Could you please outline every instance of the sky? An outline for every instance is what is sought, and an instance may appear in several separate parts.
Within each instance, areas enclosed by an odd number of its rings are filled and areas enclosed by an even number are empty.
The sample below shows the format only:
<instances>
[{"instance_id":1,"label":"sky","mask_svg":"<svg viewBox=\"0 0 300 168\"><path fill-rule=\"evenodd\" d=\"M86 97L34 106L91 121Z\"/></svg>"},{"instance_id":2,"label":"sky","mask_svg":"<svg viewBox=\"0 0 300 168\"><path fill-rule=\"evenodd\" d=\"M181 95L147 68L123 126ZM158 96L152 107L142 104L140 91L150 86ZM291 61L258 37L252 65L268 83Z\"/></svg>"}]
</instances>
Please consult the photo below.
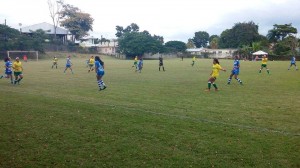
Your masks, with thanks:
<instances>
[{"instance_id":1,"label":"sky","mask_svg":"<svg viewBox=\"0 0 300 168\"><path fill-rule=\"evenodd\" d=\"M201 31L205 31L211 35L220 35L224 30L232 28L235 23L252 21L259 26L259 33L263 35L267 34L268 30L272 29L274 24L288 24L290 23L300 31L300 0L64 0L65 3L78 7L82 12L89 13L94 20L92 33L90 31L90 36L100 38L102 36L108 39L115 38L116 25L126 27L132 23L136 23L139 27L140 31L147 30L150 34L155 35L163 36L165 42L175 40L187 42L189 38L193 38L195 32ZM6 24L13 28L20 29L19 22L24 27L39 23L46 22L52 24L48 6L47 0L0 0L0 24L4 24L6 19Z\"/></svg>"}]
</instances>

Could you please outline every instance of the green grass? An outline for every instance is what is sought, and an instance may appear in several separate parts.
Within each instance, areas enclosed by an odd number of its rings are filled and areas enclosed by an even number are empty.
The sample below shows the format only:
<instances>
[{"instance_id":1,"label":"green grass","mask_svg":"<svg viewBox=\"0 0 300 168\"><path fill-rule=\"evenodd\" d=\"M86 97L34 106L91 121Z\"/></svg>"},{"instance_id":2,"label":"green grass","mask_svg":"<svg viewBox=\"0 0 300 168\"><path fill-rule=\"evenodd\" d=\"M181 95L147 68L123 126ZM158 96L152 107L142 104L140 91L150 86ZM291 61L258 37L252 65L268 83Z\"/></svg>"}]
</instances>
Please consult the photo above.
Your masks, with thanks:
<instances>
[{"instance_id":1,"label":"green grass","mask_svg":"<svg viewBox=\"0 0 300 168\"><path fill-rule=\"evenodd\" d=\"M59 69L51 69L52 60L45 60L23 63L24 69L24 78L20 85L12 86L7 79L0 79L0 167L263 167L300 167L300 123L300 86L300 72L293 69L288 71L289 62L275 61L269 61L268 65L271 71L271 75L267 74L265 70L259 75L260 62L241 62L241 68L240 77L245 85L241 86L234 79L231 85L226 84L232 66L233 60L220 60L222 66L229 71L221 73L216 82L221 91L204 92L211 70L212 60L206 60L198 59L194 67L190 67L191 59L164 59L166 72L158 72L158 60L145 60L142 73L135 73L132 66L133 60L120 60L103 56L106 69L104 80L108 88L99 92L94 73L88 73L85 64L86 57L82 56L72 59L75 74L63 74L65 59L59 58Z\"/></svg>"}]
</instances>

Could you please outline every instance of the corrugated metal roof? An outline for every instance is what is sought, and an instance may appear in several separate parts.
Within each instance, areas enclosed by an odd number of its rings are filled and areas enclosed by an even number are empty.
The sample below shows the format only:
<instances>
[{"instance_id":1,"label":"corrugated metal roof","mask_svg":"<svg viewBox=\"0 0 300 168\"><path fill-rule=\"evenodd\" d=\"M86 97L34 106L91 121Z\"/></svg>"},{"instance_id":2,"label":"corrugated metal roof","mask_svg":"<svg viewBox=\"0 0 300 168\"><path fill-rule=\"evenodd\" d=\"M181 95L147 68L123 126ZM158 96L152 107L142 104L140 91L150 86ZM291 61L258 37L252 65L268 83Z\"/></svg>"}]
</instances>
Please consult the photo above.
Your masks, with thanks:
<instances>
[{"instance_id":1,"label":"corrugated metal roof","mask_svg":"<svg viewBox=\"0 0 300 168\"><path fill-rule=\"evenodd\" d=\"M44 22L42 23L41 23L25 27L20 28L22 29L22 33L31 33L31 31L35 31L39 29L45 30L44 31L48 34L54 34L54 25ZM57 26L56 33L57 34L68 34L68 30L58 27Z\"/></svg>"}]
</instances>

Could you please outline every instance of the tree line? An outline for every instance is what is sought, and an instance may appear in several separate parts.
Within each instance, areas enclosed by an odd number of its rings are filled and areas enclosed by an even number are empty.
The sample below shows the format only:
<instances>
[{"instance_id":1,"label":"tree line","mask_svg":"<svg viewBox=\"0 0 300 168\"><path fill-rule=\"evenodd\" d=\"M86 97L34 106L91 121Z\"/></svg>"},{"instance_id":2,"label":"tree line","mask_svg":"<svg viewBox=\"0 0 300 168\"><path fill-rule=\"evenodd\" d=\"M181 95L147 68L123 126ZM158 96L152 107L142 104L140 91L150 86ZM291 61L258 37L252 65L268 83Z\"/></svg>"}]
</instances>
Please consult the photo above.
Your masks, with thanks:
<instances>
[{"instance_id":1,"label":"tree line","mask_svg":"<svg viewBox=\"0 0 300 168\"><path fill-rule=\"evenodd\" d=\"M215 35L209 36L208 32L202 31L196 32L194 37L188 40L188 44L189 48L195 47L199 48L202 47L206 47L214 49L223 48L233 48L238 49L238 53L244 55L249 55L254 52L260 50L266 51L271 54L276 55L281 55L285 56L290 55L298 55L299 53L298 49L300 40L296 37L297 29L290 24L285 24L281 25L275 24L273 25L273 29L269 30L267 36L260 35L258 32L259 27L254 22L250 21L251 22L236 23L231 29L227 29L223 31L220 35Z\"/></svg>"}]
</instances>

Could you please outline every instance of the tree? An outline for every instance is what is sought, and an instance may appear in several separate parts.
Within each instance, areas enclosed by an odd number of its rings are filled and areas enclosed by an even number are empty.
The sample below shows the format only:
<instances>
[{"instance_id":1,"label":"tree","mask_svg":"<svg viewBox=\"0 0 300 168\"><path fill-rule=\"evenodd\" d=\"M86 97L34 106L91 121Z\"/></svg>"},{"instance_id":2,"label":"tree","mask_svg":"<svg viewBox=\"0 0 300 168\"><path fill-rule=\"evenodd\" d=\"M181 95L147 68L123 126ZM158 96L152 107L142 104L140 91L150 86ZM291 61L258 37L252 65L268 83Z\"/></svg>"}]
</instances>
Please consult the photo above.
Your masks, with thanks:
<instances>
[{"instance_id":1,"label":"tree","mask_svg":"<svg viewBox=\"0 0 300 168\"><path fill-rule=\"evenodd\" d=\"M119 51L127 56L132 57L138 55L144 55L144 53L157 53L162 51L162 46L160 42L152 37L151 35L148 35L142 32L132 32L128 33L125 33L122 37L118 39Z\"/></svg>"},{"instance_id":2,"label":"tree","mask_svg":"<svg viewBox=\"0 0 300 168\"><path fill-rule=\"evenodd\" d=\"M217 49L219 46L219 41L220 37L217 35L213 35L209 37L209 47L213 49Z\"/></svg>"},{"instance_id":3,"label":"tree","mask_svg":"<svg viewBox=\"0 0 300 168\"><path fill-rule=\"evenodd\" d=\"M68 4L63 4L63 9L61 12L61 18L63 19L61 22L61 26L62 26L68 29L75 37L77 39L81 38L87 35L88 35L88 31L93 30L92 26L94 19L89 15L91 14L81 12L78 8Z\"/></svg>"},{"instance_id":4,"label":"tree","mask_svg":"<svg viewBox=\"0 0 300 168\"><path fill-rule=\"evenodd\" d=\"M19 30L11 28L5 25L0 24L0 51L15 50L37 50L41 52L45 51L44 50L44 46L43 45L48 37L48 35L42 30L41 29L34 31L31 32L32 36L21 34L20 34Z\"/></svg>"},{"instance_id":5,"label":"tree","mask_svg":"<svg viewBox=\"0 0 300 168\"><path fill-rule=\"evenodd\" d=\"M258 32L258 24L257 26L254 22L250 21L251 22L237 23L230 29L227 29L222 32L220 38L220 44L219 44L221 48L239 48L245 45L251 46L252 42L260 41L259 40L260 36Z\"/></svg>"},{"instance_id":6,"label":"tree","mask_svg":"<svg viewBox=\"0 0 300 168\"><path fill-rule=\"evenodd\" d=\"M44 44L46 39L48 39L48 34L47 36L46 32L41 29L39 29L37 30L32 32L32 41L33 47L31 47L35 50L37 50L41 52L44 52Z\"/></svg>"},{"instance_id":7,"label":"tree","mask_svg":"<svg viewBox=\"0 0 300 168\"><path fill-rule=\"evenodd\" d=\"M60 16L62 9L63 2L62 0L56 1L58 0L49 0L47 1L48 5L50 14L50 16L52 20L52 22L54 26L54 40L56 43L56 31L60 20Z\"/></svg>"},{"instance_id":8,"label":"tree","mask_svg":"<svg viewBox=\"0 0 300 168\"><path fill-rule=\"evenodd\" d=\"M297 48L299 43L298 42L297 38L296 38L292 36L288 36L288 37L283 39L283 40L278 42L278 43L275 44L274 49L274 53L278 55L295 55L296 53L296 48Z\"/></svg>"},{"instance_id":9,"label":"tree","mask_svg":"<svg viewBox=\"0 0 300 168\"><path fill-rule=\"evenodd\" d=\"M122 26L118 26L117 24L116 29L117 33L115 34L117 38L121 37L123 34L124 29L123 28Z\"/></svg>"},{"instance_id":10,"label":"tree","mask_svg":"<svg viewBox=\"0 0 300 168\"><path fill-rule=\"evenodd\" d=\"M193 37L193 41L195 45L197 48L206 47L209 41L209 34L207 32L203 31L197 31L199 32L195 32L195 36Z\"/></svg>"},{"instance_id":11,"label":"tree","mask_svg":"<svg viewBox=\"0 0 300 168\"><path fill-rule=\"evenodd\" d=\"M195 46L192 39L190 38L189 38L187 43L186 46L188 48L195 48Z\"/></svg>"},{"instance_id":12,"label":"tree","mask_svg":"<svg viewBox=\"0 0 300 168\"><path fill-rule=\"evenodd\" d=\"M118 37L122 37L123 34L133 32L139 32L139 26L137 24L133 23L132 23L124 29L122 26L118 26L117 24L116 28L117 32L116 35L115 33L116 37L120 38Z\"/></svg>"},{"instance_id":13,"label":"tree","mask_svg":"<svg viewBox=\"0 0 300 168\"><path fill-rule=\"evenodd\" d=\"M219 39L220 37L217 35L211 35L209 38L209 42L210 42L215 38Z\"/></svg>"},{"instance_id":14,"label":"tree","mask_svg":"<svg viewBox=\"0 0 300 168\"><path fill-rule=\"evenodd\" d=\"M278 42L276 41L280 40L282 41L285 37L297 34L297 30L294 26L293 28L291 22L290 24L278 25L277 24L273 25L273 29L272 29L268 31L267 38L272 42Z\"/></svg>"},{"instance_id":15,"label":"tree","mask_svg":"<svg viewBox=\"0 0 300 168\"><path fill-rule=\"evenodd\" d=\"M158 41L162 44L164 43L164 39L163 36L159 36L154 34L153 38Z\"/></svg>"},{"instance_id":16,"label":"tree","mask_svg":"<svg viewBox=\"0 0 300 168\"><path fill-rule=\"evenodd\" d=\"M144 53L154 53L162 52L163 50L163 37L161 36L156 35L152 36L149 32L145 30L141 32L139 32L139 27L136 23L132 23L124 29L122 26L116 26L116 31L117 31L116 35L118 39L119 52L126 55L127 56L131 57L139 55L144 55Z\"/></svg>"},{"instance_id":17,"label":"tree","mask_svg":"<svg viewBox=\"0 0 300 168\"><path fill-rule=\"evenodd\" d=\"M185 43L180 41L170 41L168 42L167 43L166 41L165 46L169 52L185 52L187 48Z\"/></svg>"}]
</instances>

